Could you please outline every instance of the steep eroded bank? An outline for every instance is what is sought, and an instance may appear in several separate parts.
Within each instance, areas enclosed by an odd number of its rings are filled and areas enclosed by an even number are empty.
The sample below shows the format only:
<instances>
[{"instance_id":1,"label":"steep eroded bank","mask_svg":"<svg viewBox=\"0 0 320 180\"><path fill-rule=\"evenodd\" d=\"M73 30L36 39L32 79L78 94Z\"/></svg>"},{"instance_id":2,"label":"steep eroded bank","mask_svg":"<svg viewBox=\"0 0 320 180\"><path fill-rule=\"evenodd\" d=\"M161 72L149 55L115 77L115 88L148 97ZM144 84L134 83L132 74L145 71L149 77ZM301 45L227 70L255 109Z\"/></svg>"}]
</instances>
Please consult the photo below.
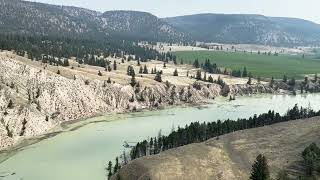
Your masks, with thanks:
<instances>
[{"instance_id":1,"label":"steep eroded bank","mask_svg":"<svg viewBox=\"0 0 320 180\"><path fill-rule=\"evenodd\" d=\"M113 112L127 112L145 109L150 109L182 104L205 103L220 95L236 94L241 95L256 93L272 93L275 91L267 85L260 84L252 85L227 85L222 89L220 85L215 84L201 83L191 84L187 86L171 84L172 83L156 83L155 85L134 87L127 85L115 83L107 83L91 76L86 76L80 73L71 78L65 77L52 72L42 67L38 67L23 61L18 61L12 58L0 56L0 119L0 149L4 149L13 145L21 139L35 136L49 132L54 127L62 122L95 116L102 113Z\"/></svg>"}]
</instances>

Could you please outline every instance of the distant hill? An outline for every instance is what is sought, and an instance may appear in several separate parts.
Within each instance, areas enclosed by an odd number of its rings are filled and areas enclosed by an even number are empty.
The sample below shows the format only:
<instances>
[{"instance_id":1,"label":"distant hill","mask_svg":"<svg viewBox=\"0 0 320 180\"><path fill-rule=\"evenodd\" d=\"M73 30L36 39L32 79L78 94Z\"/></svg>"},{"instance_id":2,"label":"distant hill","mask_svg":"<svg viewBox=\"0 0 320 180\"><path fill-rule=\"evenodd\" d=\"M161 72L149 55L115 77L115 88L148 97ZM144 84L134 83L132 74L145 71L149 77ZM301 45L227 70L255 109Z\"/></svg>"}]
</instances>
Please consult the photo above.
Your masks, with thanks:
<instances>
[{"instance_id":1,"label":"distant hill","mask_svg":"<svg viewBox=\"0 0 320 180\"><path fill-rule=\"evenodd\" d=\"M110 11L103 13L86 9L66 6L59 6L25 1L17 0L2 0L0 3L0 33L22 34L33 35L44 35L76 37L103 38L111 35L119 37L123 39L147 40L168 41L180 41L186 36L181 32L164 21L149 13L130 11Z\"/></svg>"},{"instance_id":2,"label":"distant hill","mask_svg":"<svg viewBox=\"0 0 320 180\"><path fill-rule=\"evenodd\" d=\"M291 18L286 18L268 17L260 15L250 15L240 14L236 15L216 14L199 14L193 15L167 18L163 19L170 24L192 35L194 39L202 41L226 43L243 43L256 44L279 45L291 46L296 45L309 45L320 44L320 25L306 20Z\"/></svg>"},{"instance_id":3,"label":"distant hill","mask_svg":"<svg viewBox=\"0 0 320 180\"><path fill-rule=\"evenodd\" d=\"M236 15L214 14L203 14L175 17L161 19L149 13L133 11L108 11L103 13L82 8L66 6L60 6L40 3L18 0L0 0L0 34L39 35L43 36L64 37L73 38L73 37L99 40L107 38L131 40L160 41L199 41L229 43L242 43L293 46L302 45L320 45L320 25L306 20L290 18L282 18L268 17L260 15Z\"/></svg>"},{"instance_id":4,"label":"distant hill","mask_svg":"<svg viewBox=\"0 0 320 180\"><path fill-rule=\"evenodd\" d=\"M167 39L168 40L180 40L186 38L185 34L175 28L164 21L153 15L149 13L144 12L130 11L108 11L103 13L101 17L102 23L102 28L108 32L114 35L124 36L129 38L140 39L145 39L147 38L155 40Z\"/></svg>"}]
</instances>

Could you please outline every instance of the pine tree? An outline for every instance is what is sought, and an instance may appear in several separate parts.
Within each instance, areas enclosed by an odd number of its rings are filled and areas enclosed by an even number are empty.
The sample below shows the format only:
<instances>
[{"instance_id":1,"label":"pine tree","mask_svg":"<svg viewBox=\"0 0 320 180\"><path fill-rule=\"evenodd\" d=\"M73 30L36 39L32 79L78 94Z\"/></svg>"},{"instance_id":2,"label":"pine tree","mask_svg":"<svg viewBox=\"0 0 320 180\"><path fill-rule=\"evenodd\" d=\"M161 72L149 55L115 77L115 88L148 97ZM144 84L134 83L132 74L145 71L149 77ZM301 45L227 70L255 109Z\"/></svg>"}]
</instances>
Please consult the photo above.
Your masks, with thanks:
<instances>
[{"instance_id":1,"label":"pine tree","mask_svg":"<svg viewBox=\"0 0 320 180\"><path fill-rule=\"evenodd\" d=\"M59 71L58 69L57 74L60 75L60 70Z\"/></svg>"},{"instance_id":2,"label":"pine tree","mask_svg":"<svg viewBox=\"0 0 320 180\"><path fill-rule=\"evenodd\" d=\"M199 68L200 67L198 59L197 58L194 62L193 66L196 68Z\"/></svg>"},{"instance_id":3,"label":"pine tree","mask_svg":"<svg viewBox=\"0 0 320 180\"><path fill-rule=\"evenodd\" d=\"M65 67L69 66L69 62L67 58L65 60L64 58L63 66L65 66Z\"/></svg>"},{"instance_id":4,"label":"pine tree","mask_svg":"<svg viewBox=\"0 0 320 180\"><path fill-rule=\"evenodd\" d=\"M211 75L210 75L208 79L208 82L213 83L214 83L214 81Z\"/></svg>"},{"instance_id":5,"label":"pine tree","mask_svg":"<svg viewBox=\"0 0 320 180\"><path fill-rule=\"evenodd\" d=\"M107 82L109 84L111 84L111 78L109 76Z\"/></svg>"},{"instance_id":6,"label":"pine tree","mask_svg":"<svg viewBox=\"0 0 320 180\"><path fill-rule=\"evenodd\" d=\"M144 65L143 74L148 74L148 70L146 65Z\"/></svg>"},{"instance_id":7,"label":"pine tree","mask_svg":"<svg viewBox=\"0 0 320 180\"><path fill-rule=\"evenodd\" d=\"M286 83L287 83L287 76L285 74L283 77L283 82Z\"/></svg>"},{"instance_id":8,"label":"pine tree","mask_svg":"<svg viewBox=\"0 0 320 180\"><path fill-rule=\"evenodd\" d=\"M291 80L287 83L291 86L295 86L296 82L295 83L295 78L291 78Z\"/></svg>"},{"instance_id":9,"label":"pine tree","mask_svg":"<svg viewBox=\"0 0 320 180\"><path fill-rule=\"evenodd\" d=\"M117 64L115 60L114 61L113 66L113 70L115 70L116 72L117 68Z\"/></svg>"},{"instance_id":10,"label":"pine tree","mask_svg":"<svg viewBox=\"0 0 320 180\"><path fill-rule=\"evenodd\" d=\"M141 65L139 71L139 74L142 74L143 73L143 69Z\"/></svg>"},{"instance_id":11,"label":"pine tree","mask_svg":"<svg viewBox=\"0 0 320 180\"><path fill-rule=\"evenodd\" d=\"M273 87L274 83L275 82L274 77L272 77L270 82L270 86Z\"/></svg>"},{"instance_id":12,"label":"pine tree","mask_svg":"<svg viewBox=\"0 0 320 180\"><path fill-rule=\"evenodd\" d=\"M12 100L10 99L7 107L10 109L12 109L14 106L14 104Z\"/></svg>"},{"instance_id":13,"label":"pine tree","mask_svg":"<svg viewBox=\"0 0 320 180\"><path fill-rule=\"evenodd\" d=\"M180 64L183 65L184 63L183 59L180 59Z\"/></svg>"},{"instance_id":14,"label":"pine tree","mask_svg":"<svg viewBox=\"0 0 320 180\"><path fill-rule=\"evenodd\" d=\"M202 78L201 71L199 69L196 74L196 78L197 80L201 80Z\"/></svg>"},{"instance_id":15,"label":"pine tree","mask_svg":"<svg viewBox=\"0 0 320 180\"><path fill-rule=\"evenodd\" d=\"M102 76L102 75L101 71L98 71L98 75L101 76Z\"/></svg>"},{"instance_id":16,"label":"pine tree","mask_svg":"<svg viewBox=\"0 0 320 180\"><path fill-rule=\"evenodd\" d=\"M109 161L108 166L106 169L108 174L107 175L109 180L111 178L112 174L112 163L113 162Z\"/></svg>"},{"instance_id":17,"label":"pine tree","mask_svg":"<svg viewBox=\"0 0 320 180\"><path fill-rule=\"evenodd\" d=\"M270 177L268 165L267 163L267 159L263 155L259 154L256 159L252 167L250 179L253 180L269 180Z\"/></svg>"},{"instance_id":18,"label":"pine tree","mask_svg":"<svg viewBox=\"0 0 320 180\"><path fill-rule=\"evenodd\" d=\"M119 161L117 156L116 159L116 160L114 168L114 174L117 173L117 172L119 168Z\"/></svg>"},{"instance_id":19,"label":"pine tree","mask_svg":"<svg viewBox=\"0 0 320 180\"><path fill-rule=\"evenodd\" d=\"M252 84L252 76L250 72L249 75L249 76L247 84L250 85Z\"/></svg>"},{"instance_id":20,"label":"pine tree","mask_svg":"<svg viewBox=\"0 0 320 180\"><path fill-rule=\"evenodd\" d=\"M203 81L207 81L207 73L205 72L204 74Z\"/></svg>"},{"instance_id":21,"label":"pine tree","mask_svg":"<svg viewBox=\"0 0 320 180\"><path fill-rule=\"evenodd\" d=\"M178 72L176 68L173 74L173 76L178 76Z\"/></svg>"},{"instance_id":22,"label":"pine tree","mask_svg":"<svg viewBox=\"0 0 320 180\"><path fill-rule=\"evenodd\" d=\"M135 77L135 73L132 73L131 76L131 80L130 84L133 88L137 83Z\"/></svg>"},{"instance_id":23,"label":"pine tree","mask_svg":"<svg viewBox=\"0 0 320 180\"><path fill-rule=\"evenodd\" d=\"M157 72L154 80L158 82L162 82L162 80L161 73L159 72Z\"/></svg>"}]
</instances>

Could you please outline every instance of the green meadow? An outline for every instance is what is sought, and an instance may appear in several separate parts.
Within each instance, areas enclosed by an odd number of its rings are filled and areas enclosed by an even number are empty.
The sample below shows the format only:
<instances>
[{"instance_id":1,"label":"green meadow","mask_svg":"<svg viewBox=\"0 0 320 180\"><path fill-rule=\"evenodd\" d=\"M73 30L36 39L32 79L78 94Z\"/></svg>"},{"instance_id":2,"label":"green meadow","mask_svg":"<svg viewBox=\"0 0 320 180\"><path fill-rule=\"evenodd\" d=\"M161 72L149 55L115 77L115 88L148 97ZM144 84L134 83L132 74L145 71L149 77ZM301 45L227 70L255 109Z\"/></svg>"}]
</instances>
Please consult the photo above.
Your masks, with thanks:
<instances>
[{"instance_id":1,"label":"green meadow","mask_svg":"<svg viewBox=\"0 0 320 180\"><path fill-rule=\"evenodd\" d=\"M275 78L282 78L285 73L289 77L294 77L298 79L302 79L306 74L320 74L320 59L313 58L309 57L302 58L302 56L297 56L281 55L277 56L271 55L255 54L239 52L233 52L211 51L183 51L174 53L177 57L179 63L181 58L186 63L193 63L195 59L199 58L198 59L201 64L206 59L210 59L211 62L216 63L220 67L230 68L234 70L242 70L244 67L255 76L259 76L267 78L271 78L272 76Z\"/></svg>"}]
</instances>

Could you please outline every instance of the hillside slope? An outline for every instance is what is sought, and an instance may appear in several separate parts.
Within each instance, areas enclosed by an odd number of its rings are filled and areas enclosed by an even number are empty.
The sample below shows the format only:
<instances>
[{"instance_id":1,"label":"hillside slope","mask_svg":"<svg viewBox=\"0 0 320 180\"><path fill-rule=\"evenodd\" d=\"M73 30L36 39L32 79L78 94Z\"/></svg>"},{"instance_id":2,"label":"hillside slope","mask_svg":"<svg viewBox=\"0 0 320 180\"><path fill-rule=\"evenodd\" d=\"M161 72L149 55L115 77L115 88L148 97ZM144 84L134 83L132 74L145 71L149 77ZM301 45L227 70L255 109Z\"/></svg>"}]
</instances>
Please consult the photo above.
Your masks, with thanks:
<instances>
[{"instance_id":1,"label":"hillside slope","mask_svg":"<svg viewBox=\"0 0 320 180\"><path fill-rule=\"evenodd\" d=\"M307 146L313 142L319 143L320 117L314 117L316 118L298 120L252 129L237 132L221 136L219 139L211 139L203 143L192 144L169 150L157 155L145 157L132 161L127 165L120 169L120 178L129 180L138 179L142 180L153 179L171 180L178 179L188 180L201 179L217 179L222 180L239 179L244 180L249 178L251 167L257 155L261 153L267 157L271 172L273 178L281 170L286 169L291 176L298 176L303 169L298 163L302 160L301 153Z\"/></svg>"},{"instance_id":2,"label":"hillside slope","mask_svg":"<svg viewBox=\"0 0 320 180\"><path fill-rule=\"evenodd\" d=\"M66 6L59 6L47 4L32 2L17 0L2 0L0 3L0 33L5 33L25 35L48 35L61 37L62 36L82 38L92 38L96 39L110 37L115 38L114 35L120 36L116 38L124 39L147 40L152 40L167 41L174 40L179 41L186 37L184 34L162 20L151 14L147 13L131 11L111 11L103 13L82 8Z\"/></svg>"},{"instance_id":3,"label":"hillside slope","mask_svg":"<svg viewBox=\"0 0 320 180\"><path fill-rule=\"evenodd\" d=\"M168 18L163 19L170 24L191 34L194 38L198 40L210 42L210 41L224 43L241 43L256 44L279 45L290 46L312 44L320 44L320 25L306 20L291 18L286 18L268 17L260 15L230 14L231 15L223 14L198 14L196 15L183 16Z\"/></svg>"}]
</instances>

